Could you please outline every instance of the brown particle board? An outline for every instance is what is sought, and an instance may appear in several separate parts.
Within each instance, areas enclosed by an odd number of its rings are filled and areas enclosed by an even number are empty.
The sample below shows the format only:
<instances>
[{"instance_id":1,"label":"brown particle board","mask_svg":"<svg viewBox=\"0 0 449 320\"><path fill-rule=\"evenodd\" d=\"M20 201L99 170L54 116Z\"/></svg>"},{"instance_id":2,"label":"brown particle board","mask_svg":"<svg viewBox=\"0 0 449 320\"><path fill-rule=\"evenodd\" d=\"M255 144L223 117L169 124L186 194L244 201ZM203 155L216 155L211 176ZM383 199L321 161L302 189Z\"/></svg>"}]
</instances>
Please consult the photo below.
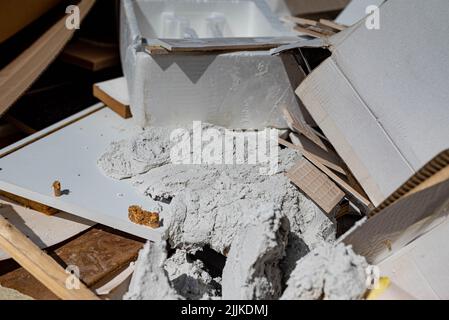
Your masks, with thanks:
<instances>
[{"instance_id":1,"label":"brown particle board","mask_svg":"<svg viewBox=\"0 0 449 320\"><path fill-rule=\"evenodd\" d=\"M302 158L296 165L287 172L286 176L308 196L322 209L327 213L330 214L335 207L343 200L345 193L326 175L306 159Z\"/></svg>"}]
</instances>

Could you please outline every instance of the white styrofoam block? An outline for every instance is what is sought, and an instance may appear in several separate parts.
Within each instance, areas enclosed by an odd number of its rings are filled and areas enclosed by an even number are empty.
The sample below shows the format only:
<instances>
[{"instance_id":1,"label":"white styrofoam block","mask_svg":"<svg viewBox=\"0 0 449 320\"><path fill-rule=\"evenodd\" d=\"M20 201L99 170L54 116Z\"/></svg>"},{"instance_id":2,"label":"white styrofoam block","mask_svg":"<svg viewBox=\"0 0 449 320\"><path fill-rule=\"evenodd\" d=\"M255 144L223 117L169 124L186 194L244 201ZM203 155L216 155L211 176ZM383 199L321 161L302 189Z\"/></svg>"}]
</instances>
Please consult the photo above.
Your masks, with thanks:
<instances>
[{"instance_id":1,"label":"white styrofoam block","mask_svg":"<svg viewBox=\"0 0 449 320\"><path fill-rule=\"evenodd\" d=\"M189 1L162 1L158 0L142 1L122 0L121 49L124 72L128 83L133 117L139 125L188 125L196 119L235 129L257 129L269 126L285 128L286 124L282 116L281 108L286 107L297 118L302 119L298 101L281 57L271 56L269 51L254 51L226 53L151 55L143 51L142 43L156 42L157 39L172 38L176 39L222 37L226 39L236 37L252 38L263 37L287 37L291 35L272 12L263 0L246 0L230 1L216 0L195 2Z\"/></svg>"}]
</instances>

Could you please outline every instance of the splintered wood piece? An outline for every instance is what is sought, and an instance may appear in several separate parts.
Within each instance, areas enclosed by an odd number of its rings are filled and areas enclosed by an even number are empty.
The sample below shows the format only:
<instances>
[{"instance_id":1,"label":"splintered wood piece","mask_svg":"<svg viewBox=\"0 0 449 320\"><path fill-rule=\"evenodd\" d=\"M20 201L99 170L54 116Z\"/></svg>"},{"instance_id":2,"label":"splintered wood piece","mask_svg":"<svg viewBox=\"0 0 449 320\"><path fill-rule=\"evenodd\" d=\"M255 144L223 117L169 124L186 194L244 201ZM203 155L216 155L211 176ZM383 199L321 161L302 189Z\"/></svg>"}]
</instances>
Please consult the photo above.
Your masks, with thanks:
<instances>
[{"instance_id":1,"label":"splintered wood piece","mask_svg":"<svg viewBox=\"0 0 449 320\"><path fill-rule=\"evenodd\" d=\"M60 197L62 195L61 184L59 181L54 181L52 185L55 198L56 197Z\"/></svg>"},{"instance_id":2,"label":"splintered wood piece","mask_svg":"<svg viewBox=\"0 0 449 320\"><path fill-rule=\"evenodd\" d=\"M317 26L317 21L309 19L302 18L291 16L286 16L281 19L288 22L292 22L299 25L308 26Z\"/></svg>"},{"instance_id":3,"label":"splintered wood piece","mask_svg":"<svg viewBox=\"0 0 449 320\"><path fill-rule=\"evenodd\" d=\"M128 97L122 97L122 100L114 95L117 93L112 91L115 90L119 87L120 91L127 92L126 79L122 78L116 79L100 83L94 84L93 89L93 95L101 101L112 110L123 118L127 119L133 117L130 108L129 101L127 101ZM126 101L119 101L124 100Z\"/></svg>"},{"instance_id":4,"label":"splintered wood piece","mask_svg":"<svg viewBox=\"0 0 449 320\"><path fill-rule=\"evenodd\" d=\"M308 196L322 209L328 214L343 200L345 193L327 176L306 159L302 158L294 167L287 172L286 176Z\"/></svg>"},{"instance_id":5,"label":"splintered wood piece","mask_svg":"<svg viewBox=\"0 0 449 320\"><path fill-rule=\"evenodd\" d=\"M296 121L295 120L292 116L290 112L285 108L283 108L282 112L283 110L284 117L291 129L304 136L324 150L328 151L327 147L324 143L322 139L325 139L325 137L318 134L313 128L306 124Z\"/></svg>"},{"instance_id":6,"label":"splintered wood piece","mask_svg":"<svg viewBox=\"0 0 449 320\"><path fill-rule=\"evenodd\" d=\"M347 27L347 26L342 25L332 21L324 19L320 19L319 22L322 25L329 27L338 31L342 31L348 28Z\"/></svg>"},{"instance_id":7,"label":"splintered wood piece","mask_svg":"<svg viewBox=\"0 0 449 320\"><path fill-rule=\"evenodd\" d=\"M155 229L160 227L160 222L159 213L146 211L141 208L141 207L134 205L135 206L130 206L128 210L128 216L130 221L137 224L150 227Z\"/></svg>"},{"instance_id":8,"label":"splintered wood piece","mask_svg":"<svg viewBox=\"0 0 449 320\"><path fill-rule=\"evenodd\" d=\"M352 187L349 183L345 181L332 171L323 164L321 162L317 157L303 149L303 156L305 157L330 178L342 189L345 191L350 199L362 205L366 209L372 209L374 208L371 202L367 198ZM279 139L279 143L287 147L295 149L294 145L282 139Z\"/></svg>"},{"instance_id":9,"label":"splintered wood piece","mask_svg":"<svg viewBox=\"0 0 449 320\"><path fill-rule=\"evenodd\" d=\"M0 216L0 247L6 252L25 269L61 299L70 300L96 300L99 298L83 284L80 282L77 290L69 290L66 285L69 274L54 260L39 248L30 240L4 218Z\"/></svg>"}]
</instances>

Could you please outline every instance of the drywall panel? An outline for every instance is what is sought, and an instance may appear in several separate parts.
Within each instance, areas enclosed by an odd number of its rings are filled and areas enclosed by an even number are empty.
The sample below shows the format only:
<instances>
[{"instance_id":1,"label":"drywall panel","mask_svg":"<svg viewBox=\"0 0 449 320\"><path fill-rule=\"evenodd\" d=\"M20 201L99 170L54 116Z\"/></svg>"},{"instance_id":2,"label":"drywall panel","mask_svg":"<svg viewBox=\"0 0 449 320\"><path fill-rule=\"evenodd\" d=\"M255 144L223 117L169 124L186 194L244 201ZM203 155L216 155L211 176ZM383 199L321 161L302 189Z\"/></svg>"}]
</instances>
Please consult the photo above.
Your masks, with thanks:
<instances>
[{"instance_id":1,"label":"drywall panel","mask_svg":"<svg viewBox=\"0 0 449 320\"><path fill-rule=\"evenodd\" d=\"M11 153L0 159L0 189L96 222L154 241L160 240L162 228L156 230L136 225L128 220L128 206L133 205L138 205L144 208L155 204L152 200L137 193L133 187L126 181L117 181L104 176L97 167L97 160L111 142L124 139L134 134L136 129L134 123L130 120L125 120L108 108L102 109L45 136ZM63 190L69 190L62 197L53 197L52 183L56 180L60 180ZM32 136L28 141L34 141ZM40 137L39 131L35 136Z\"/></svg>"},{"instance_id":2,"label":"drywall panel","mask_svg":"<svg viewBox=\"0 0 449 320\"><path fill-rule=\"evenodd\" d=\"M447 58L449 43L441 40L446 38L449 31L449 2L442 0L434 0L430 6L428 2L413 0L405 2L400 0L389 0L382 5L380 11L380 30L368 30L363 22L339 36L331 38L333 56L301 84L298 92L312 116L320 118L321 127L342 158L347 162L375 205L379 204L406 181L408 170L413 174L440 152L449 148L449 109L447 105L448 97L449 65ZM329 70L336 76L331 80ZM343 115L351 117L345 120ZM414 21L413 25L406 21Z\"/></svg>"},{"instance_id":3,"label":"drywall panel","mask_svg":"<svg viewBox=\"0 0 449 320\"><path fill-rule=\"evenodd\" d=\"M48 216L34 210L26 208L4 199L0 197L0 215L5 218L40 248L46 248L66 240L86 230L95 224L95 223L85 219L74 216L64 212L60 212L52 216ZM11 257L0 249L0 261Z\"/></svg>"}]
</instances>

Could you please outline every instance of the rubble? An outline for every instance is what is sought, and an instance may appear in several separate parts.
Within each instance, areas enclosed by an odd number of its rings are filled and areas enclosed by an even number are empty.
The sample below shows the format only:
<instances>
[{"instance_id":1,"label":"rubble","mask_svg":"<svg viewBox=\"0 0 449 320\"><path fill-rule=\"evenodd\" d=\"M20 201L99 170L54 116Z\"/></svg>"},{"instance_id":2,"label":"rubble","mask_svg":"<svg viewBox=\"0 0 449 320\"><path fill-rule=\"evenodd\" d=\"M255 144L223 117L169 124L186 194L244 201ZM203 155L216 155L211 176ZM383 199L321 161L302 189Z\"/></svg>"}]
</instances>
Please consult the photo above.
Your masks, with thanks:
<instances>
[{"instance_id":1,"label":"rubble","mask_svg":"<svg viewBox=\"0 0 449 320\"><path fill-rule=\"evenodd\" d=\"M323 243L297 262L295 270L291 274L287 287L281 298L283 300L315 300L319 299L330 300L352 300L362 298L367 289L366 284L366 269L369 265L364 258L354 253L351 247L348 247L343 244L335 244L337 245Z\"/></svg>"}]
</instances>

